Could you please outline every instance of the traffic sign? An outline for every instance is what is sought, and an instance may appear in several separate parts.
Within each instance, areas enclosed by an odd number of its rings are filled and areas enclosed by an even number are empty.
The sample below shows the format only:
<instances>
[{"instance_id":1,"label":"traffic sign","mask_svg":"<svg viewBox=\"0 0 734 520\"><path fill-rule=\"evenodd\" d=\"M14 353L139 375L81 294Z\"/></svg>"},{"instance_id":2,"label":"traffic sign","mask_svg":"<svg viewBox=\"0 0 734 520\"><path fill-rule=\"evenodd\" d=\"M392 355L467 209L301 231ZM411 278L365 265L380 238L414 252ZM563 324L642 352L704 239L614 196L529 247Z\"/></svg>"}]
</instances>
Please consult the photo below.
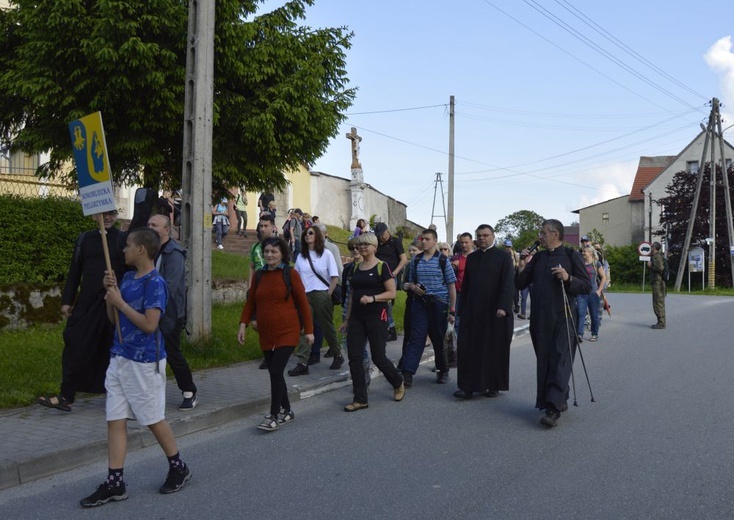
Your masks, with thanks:
<instances>
[{"instance_id":1,"label":"traffic sign","mask_svg":"<svg viewBox=\"0 0 734 520\"><path fill-rule=\"evenodd\" d=\"M643 256L650 256L652 251L652 247L650 243L645 241L644 241L639 244L638 249L639 254Z\"/></svg>"}]
</instances>

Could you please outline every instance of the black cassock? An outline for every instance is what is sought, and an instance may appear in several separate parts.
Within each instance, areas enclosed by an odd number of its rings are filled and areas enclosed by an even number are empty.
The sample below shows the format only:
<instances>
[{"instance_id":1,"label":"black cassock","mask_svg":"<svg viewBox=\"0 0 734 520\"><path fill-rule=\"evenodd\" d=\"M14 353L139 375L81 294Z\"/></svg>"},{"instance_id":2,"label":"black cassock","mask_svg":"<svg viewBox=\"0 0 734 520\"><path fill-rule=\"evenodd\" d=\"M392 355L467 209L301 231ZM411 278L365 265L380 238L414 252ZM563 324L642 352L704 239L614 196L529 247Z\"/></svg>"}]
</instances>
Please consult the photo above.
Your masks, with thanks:
<instances>
[{"instance_id":1,"label":"black cassock","mask_svg":"<svg viewBox=\"0 0 734 520\"><path fill-rule=\"evenodd\" d=\"M486 390L509 390L509 355L514 325L513 306L514 278L514 268L512 258L506 251L491 247L484 251L476 250L467 256L459 303L460 323L458 334L457 370L458 387L466 392L482 392ZM505 310L505 318L496 318L497 309Z\"/></svg>"},{"instance_id":2,"label":"black cassock","mask_svg":"<svg viewBox=\"0 0 734 520\"><path fill-rule=\"evenodd\" d=\"M575 296L579 294L590 294L591 284L580 253L572 249L561 246L553 250L539 251L516 277L516 287L520 290L532 284L531 297L530 333L537 360L537 384L536 407L545 410L547 403L553 403L557 410L568 400L569 389L568 385L577 343L576 329L571 323L570 317L577 323L576 303ZM551 271L551 267L562 266L572 277L571 282L561 282ZM569 307L565 309L563 289L566 291Z\"/></svg>"},{"instance_id":3,"label":"black cassock","mask_svg":"<svg viewBox=\"0 0 734 520\"><path fill-rule=\"evenodd\" d=\"M73 399L73 394L78 391L84 392L101 393L105 392L104 381L109 360L114 328L107 317L105 299L106 290L103 285L104 272L106 268L102 242L102 236L97 229L81 234L76 244L62 297L62 304L74 305L72 315L68 318L63 335L64 341L64 348L62 356L62 384L61 393L69 399ZM123 251L126 235L117 228L112 228L107 233L109 251L112 265L118 280L121 281L125 268Z\"/></svg>"}]
</instances>

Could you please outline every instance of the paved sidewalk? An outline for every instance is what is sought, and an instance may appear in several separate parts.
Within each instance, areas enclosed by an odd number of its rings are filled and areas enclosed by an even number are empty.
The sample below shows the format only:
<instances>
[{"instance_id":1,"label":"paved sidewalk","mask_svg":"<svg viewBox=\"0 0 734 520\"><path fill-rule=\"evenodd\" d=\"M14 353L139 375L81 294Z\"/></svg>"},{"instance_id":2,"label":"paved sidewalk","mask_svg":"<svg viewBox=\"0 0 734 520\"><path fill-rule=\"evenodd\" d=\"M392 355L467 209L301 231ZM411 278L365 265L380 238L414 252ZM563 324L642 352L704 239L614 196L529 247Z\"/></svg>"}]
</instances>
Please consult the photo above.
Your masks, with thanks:
<instances>
[{"instance_id":1,"label":"paved sidewalk","mask_svg":"<svg viewBox=\"0 0 734 520\"><path fill-rule=\"evenodd\" d=\"M0 490L107 458L107 449L104 395L77 398L71 413L42 407L38 405L0 412L0 437L2 444L0 455ZM200 400L198 405L193 411L181 412L177 408L181 401L181 395L173 379L169 379L167 387L167 419L177 437L227 423L260 412L265 413L269 407L269 378L266 370L260 370L258 361L196 372L194 376ZM347 362L340 370L329 370L330 358L311 368L309 375L295 377L285 376L289 387L289 396L293 402L351 384ZM155 444L155 440L149 430L132 421L128 425L128 451ZM387 357L397 364L401 352L402 336L387 345ZM519 321L515 331L516 337L527 333L528 321ZM421 364L432 363L433 350L426 348ZM379 372L373 368L373 377L378 377ZM291 360L288 369L295 365Z\"/></svg>"}]
</instances>

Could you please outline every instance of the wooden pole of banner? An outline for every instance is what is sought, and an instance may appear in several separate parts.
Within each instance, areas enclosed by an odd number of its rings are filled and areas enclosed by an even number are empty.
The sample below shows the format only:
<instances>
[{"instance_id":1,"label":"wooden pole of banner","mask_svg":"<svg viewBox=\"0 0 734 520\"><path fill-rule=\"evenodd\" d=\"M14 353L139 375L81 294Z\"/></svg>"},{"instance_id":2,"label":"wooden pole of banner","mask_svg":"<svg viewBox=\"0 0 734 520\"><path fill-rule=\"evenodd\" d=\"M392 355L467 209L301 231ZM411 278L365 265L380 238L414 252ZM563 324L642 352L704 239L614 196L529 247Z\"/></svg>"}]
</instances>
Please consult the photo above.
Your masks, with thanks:
<instances>
[{"instance_id":1,"label":"wooden pole of banner","mask_svg":"<svg viewBox=\"0 0 734 520\"><path fill-rule=\"evenodd\" d=\"M101 242L102 242L107 272L113 272L112 268L107 238L107 233L104 226L104 222L103 213L95 214L95 219L97 220L102 238ZM119 312L117 308L114 308L114 314L116 329L121 343L123 342L120 325Z\"/></svg>"}]
</instances>

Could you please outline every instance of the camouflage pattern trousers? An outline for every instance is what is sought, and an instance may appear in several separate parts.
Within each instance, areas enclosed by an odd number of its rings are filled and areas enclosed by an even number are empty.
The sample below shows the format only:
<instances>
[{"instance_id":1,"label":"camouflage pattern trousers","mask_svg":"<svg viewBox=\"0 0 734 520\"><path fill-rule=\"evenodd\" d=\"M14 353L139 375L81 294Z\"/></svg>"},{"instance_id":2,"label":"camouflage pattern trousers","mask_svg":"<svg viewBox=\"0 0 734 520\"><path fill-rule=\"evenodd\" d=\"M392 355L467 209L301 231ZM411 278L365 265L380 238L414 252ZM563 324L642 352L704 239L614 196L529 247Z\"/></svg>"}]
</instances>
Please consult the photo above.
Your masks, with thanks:
<instances>
[{"instance_id":1,"label":"camouflage pattern trousers","mask_svg":"<svg viewBox=\"0 0 734 520\"><path fill-rule=\"evenodd\" d=\"M658 321L657 324L666 325L665 304L665 299L667 292L667 288L663 280L657 280L652 282L652 295L653 309Z\"/></svg>"}]
</instances>

